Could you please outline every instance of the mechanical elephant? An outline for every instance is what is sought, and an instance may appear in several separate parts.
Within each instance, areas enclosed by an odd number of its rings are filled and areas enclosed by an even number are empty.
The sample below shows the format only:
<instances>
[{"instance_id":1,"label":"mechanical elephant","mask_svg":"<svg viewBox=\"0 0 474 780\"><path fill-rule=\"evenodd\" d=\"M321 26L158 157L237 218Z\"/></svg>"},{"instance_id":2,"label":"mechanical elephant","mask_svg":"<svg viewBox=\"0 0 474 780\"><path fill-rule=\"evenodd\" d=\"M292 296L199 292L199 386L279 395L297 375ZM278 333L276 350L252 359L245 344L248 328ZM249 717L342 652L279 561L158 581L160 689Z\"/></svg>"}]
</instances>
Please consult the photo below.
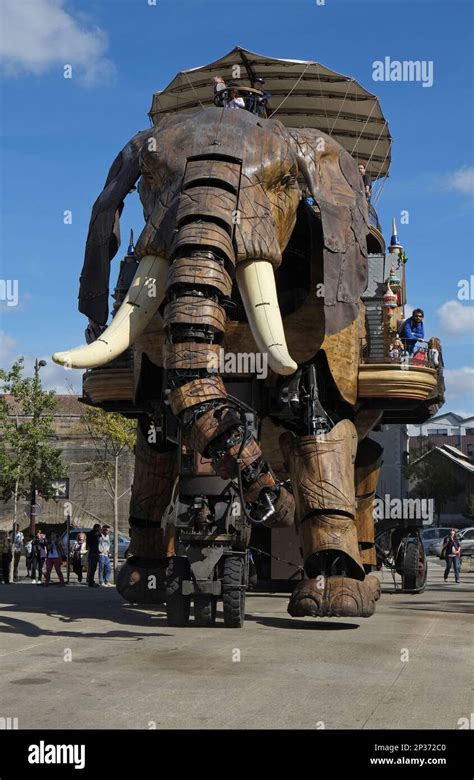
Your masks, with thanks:
<instances>
[{"instance_id":1,"label":"mechanical elephant","mask_svg":"<svg viewBox=\"0 0 474 780\"><path fill-rule=\"evenodd\" d=\"M135 474L130 513L133 553L152 560L171 556L176 542L172 528L162 527L178 472L179 447L165 436L155 444L147 439L149 425L167 410L190 448L208 461L214 473L225 480L238 476L248 519L276 526L295 524L299 531L306 575L290 597L289 612L293 615L372 615L379 592L378 580L367 572L372 568L373 529L367 519L367 497L374 493L380 453L365 454L360 468L361 445L375 420L360 419L357 391L358 355L365 324L360 297L366 285L368 216L362 181L355 161L334 139L317 130L290 130L276 120L261 118L241 109L207 108L197 112L170 116L154 128L135 135L114 161L104 189L93 207L80 286L79 308L97 326L107 323L110 261L119 247L119 218L125 197L138 180L145 224L134 251L139 264L125 300L107 328L90 344L52 356L57 363L89 369L109 363L131 346L135 353L136 395L146 410L138 425ZM277 474L265 456L257 431L247 425L243 408L229 392L219 362L220 352L238 353L242 351L265 355L269 371L258 392L260 417L272 421L270 438L280 435L281 469ZM356 494L362 479L365 521L358 512Z\"/></svg>"}]
</instances>

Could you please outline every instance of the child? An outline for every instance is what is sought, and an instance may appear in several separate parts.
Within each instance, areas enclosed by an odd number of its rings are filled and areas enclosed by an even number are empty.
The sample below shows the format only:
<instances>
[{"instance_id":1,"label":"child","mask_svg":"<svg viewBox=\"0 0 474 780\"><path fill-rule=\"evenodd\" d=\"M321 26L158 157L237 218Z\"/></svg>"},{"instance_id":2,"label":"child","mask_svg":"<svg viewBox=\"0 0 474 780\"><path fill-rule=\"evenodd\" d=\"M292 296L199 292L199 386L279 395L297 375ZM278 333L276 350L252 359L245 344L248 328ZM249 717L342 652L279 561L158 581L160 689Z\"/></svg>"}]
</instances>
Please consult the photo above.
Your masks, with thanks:
<instances>
[{"instance_id":1,"label":"child","mask_svg":"<svg viewBox=\"0 0 474 780\"><path fill-rule=\"evenodd\" d=\"M403 356L404 350L403 342L398 336L390 345L389 350L389 357L393 359L397 359Z\"/></svg>"}]
</instances>

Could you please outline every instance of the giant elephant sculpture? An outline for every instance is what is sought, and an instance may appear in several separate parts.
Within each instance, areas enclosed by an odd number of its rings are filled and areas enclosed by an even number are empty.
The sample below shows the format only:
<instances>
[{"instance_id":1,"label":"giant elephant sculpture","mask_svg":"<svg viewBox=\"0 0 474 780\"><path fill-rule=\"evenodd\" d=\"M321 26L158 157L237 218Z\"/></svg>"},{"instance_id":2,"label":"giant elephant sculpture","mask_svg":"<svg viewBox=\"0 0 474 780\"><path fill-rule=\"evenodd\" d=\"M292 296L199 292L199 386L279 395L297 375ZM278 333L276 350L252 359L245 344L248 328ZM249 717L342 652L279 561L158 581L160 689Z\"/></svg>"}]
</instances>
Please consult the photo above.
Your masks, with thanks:
<instances>
[{"instance_id":1,"label":"giant elephant sculpture","mask_svg":"<svg viewBox=\"0 0 474 780\"><path fill-rule=\"evenodd\" d=\"M54 355L54 361L70 367L91 368L106 364L132 345L135 353L136 391L146 411L139 421L131 506L132 552L144 559L162 559L174 554L174 529L161 527L177 475L178 447L168 441L149 443L148 425L167 409L194 450L209 461L215 474L227 480L239 470L248 515L278 527L297 522L307 577L293 590L288 609L291 615L346 615L366 617L372 615L380 592L378 578L369 575L374 563L371 507L380 465L380 447L366 437L377 417L362 411L357 398L357 368L365 321L360 297L366 285L368 213L357 163L334 139L317 130L290 130L276 120L260 118L244 110L208 108L192 113L175 115L134 137L114 161L104 188L93 208L80 287L80 310L99 326L107 322L110 261L119 246L119 219L125 197L137 181L146 223L134 250L140 264L121 308L96 342ZM279 441L289 482L277 477L237 404L228 394L224 379L216 369L216 357L223 347L227 352L254 351L267 356L270 373L264 384L268 397L278 401L263 404L258 413L272 418L274 438L279 424L286 428ZM301 194L310 191L317 207L311 208Z\"/></svg>"}]
</instances>

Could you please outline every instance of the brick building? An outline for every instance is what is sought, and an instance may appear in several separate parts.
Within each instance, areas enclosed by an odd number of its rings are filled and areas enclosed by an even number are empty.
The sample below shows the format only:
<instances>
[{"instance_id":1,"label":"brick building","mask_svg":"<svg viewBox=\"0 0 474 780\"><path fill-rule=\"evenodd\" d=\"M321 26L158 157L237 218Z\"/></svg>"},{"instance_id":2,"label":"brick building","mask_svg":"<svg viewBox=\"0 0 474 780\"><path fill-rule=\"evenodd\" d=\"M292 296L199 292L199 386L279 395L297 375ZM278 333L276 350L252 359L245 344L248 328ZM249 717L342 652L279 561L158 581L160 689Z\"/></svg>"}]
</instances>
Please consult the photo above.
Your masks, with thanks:
<instances>
[{"instance_id":1,"label":"brick building","mask_svg":"<svg viewBox=\"0 0 474 780\"><path fill-rule=\"evenodd\" d=\"M79 421L87 408L73 396L65 395L58 395L53 424L54 429L53 446L61 450L63 463L68 466L69 488L69 500L72 506L72 524L78 527L91 527L96 522L107 522L113 525L113 501L104 488L104 483L99 479L87 479L86 468L96 453L93 443ZM121 456L119 462L119 495L124 494L119 501L119 529L128 534L128 512L130 496L130 489L133 479L133 454L126 450ZM64 522L64 500L45 501L40 496L37 502L41 508L37 520L37 525L48 524L59 524ZM13 520L13 500L7 502L0 502L0 528L12 529ZM22 498L18 501L17 517L21 530L29 527L29 502ZM14 409L13 400L7 396L10 408Z\"/></svg>"}]
</instances>

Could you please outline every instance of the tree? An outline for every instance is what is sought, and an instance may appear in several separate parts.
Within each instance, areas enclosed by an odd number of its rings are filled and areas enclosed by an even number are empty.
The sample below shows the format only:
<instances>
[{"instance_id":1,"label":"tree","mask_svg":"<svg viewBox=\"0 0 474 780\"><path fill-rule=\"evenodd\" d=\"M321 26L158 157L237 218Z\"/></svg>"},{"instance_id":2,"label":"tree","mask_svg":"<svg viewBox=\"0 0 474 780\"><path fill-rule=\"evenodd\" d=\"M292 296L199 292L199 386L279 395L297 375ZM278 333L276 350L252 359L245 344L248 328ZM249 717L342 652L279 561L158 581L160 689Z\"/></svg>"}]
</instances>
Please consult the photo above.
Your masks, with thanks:
<instances>
[{"instance_id":1,"label":"tree","mask_svg":"<svg viewBox=\"0 0 474 780\"><path fill-rule=\"evenodd\" d=\"M54 496L53 481L65 475L66 468L61 461L61 453L52 446L49 440L54 437L53 414L56 404L55 392L43 390L37 367L32 378L23 376L24 358L19 358L8 371L0 369L1 389L3 393L0 397L0 496L4 502L13 499L14 505L14 523L17 523L17 505L20 497L29 498L34 508L37 492L46 500ZM34 533L34 510L31 515L30 533Z\"/></svg>"},{"instance_id":2,"label":"tree","mask_svg":"<svg viewBox=\"0 0 474 780\"><path fill-rule=\"evenodd\" d=\"M114 574L116 573L118 560L118 501L129 491L130 487L119 495L119 459L127 451L133 452L136 439L136 422L116 413L108 413L99 408L90 407L81 418L81 424L90 436L95 448L96 456L90 461L85 470L87 479L101 479L105 490L113 502L114 512Z\"/></svg>"},{"instance_id":3,"label":"tree","mask_svg":"<svg viewBox=\"0 0 474 780\"><path fill-rule=\"evenodd\" d=\"M410 438L410 460L414 460L420 457L427 452L434 448L435 446L429 436L423 435L425 436L414 437Z\"/></svg>"},{"instance_id":4,"label":"tree","mask_svg":"<svg viewBox=\"0 0 474 780\"><path fill-rule=\"evenodd\" d=\"M452 499L464 490L464 485L458 481L449 467L444 457L434 453L416 461L406 468L406 476L415 483L409 494L414 498L420 498L433 499L439 527L440 523L440 517L443 507Z\"/></svg>"}]
</instances>

